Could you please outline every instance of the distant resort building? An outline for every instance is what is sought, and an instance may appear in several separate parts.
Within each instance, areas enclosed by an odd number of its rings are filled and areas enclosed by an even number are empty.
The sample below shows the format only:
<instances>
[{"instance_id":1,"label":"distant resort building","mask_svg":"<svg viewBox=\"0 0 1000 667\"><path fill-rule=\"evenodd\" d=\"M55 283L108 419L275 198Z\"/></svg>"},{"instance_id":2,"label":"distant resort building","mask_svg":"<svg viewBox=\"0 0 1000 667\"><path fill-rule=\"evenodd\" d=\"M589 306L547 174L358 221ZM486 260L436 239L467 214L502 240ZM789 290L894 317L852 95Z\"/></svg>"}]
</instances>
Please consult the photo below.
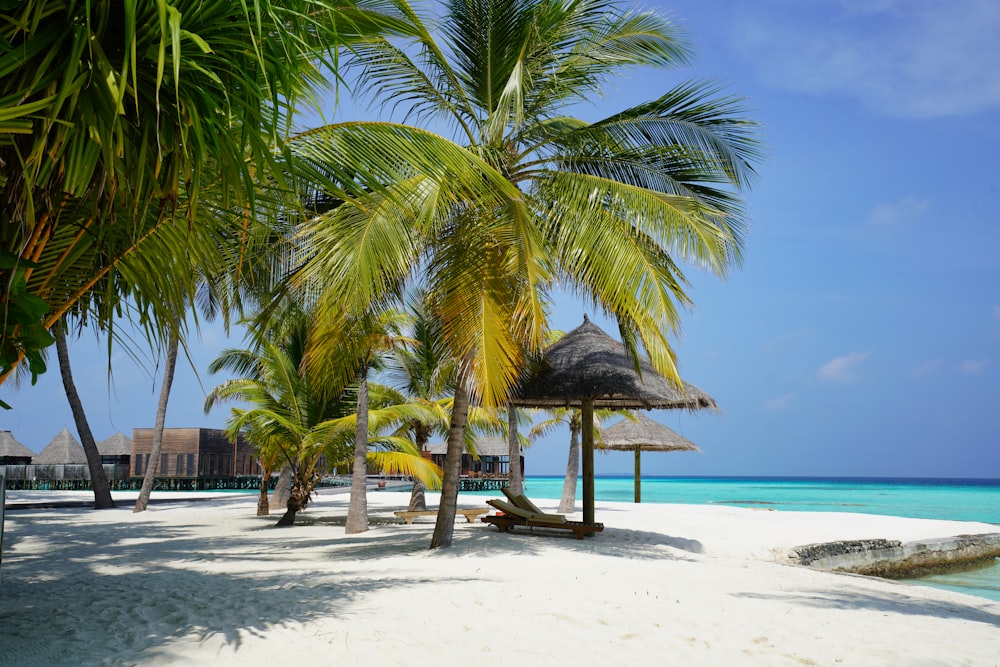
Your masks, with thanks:
<instances>
[{"instance_id":1,"label":"distant resort building","mask_svg":"<svg viewBox=\"0 0 1000 667\"><path fill-rule=\"evenodd\" d=\"M35 454L15 439L11 431L7 430L0 430L0 465L29 465Z\"/></svg>"},{"instance_id":2,"label":"distant resort building","mask_svg":"<svg viewBox=\"0 0 1000 667\"><path fill-rule=\"evenodd\" d=\"M44 465L50 466L57 465L87 465L86 455L80 442L64 427L37 456L33 458L32 462L35 466Z\"/></svg>"},{"instance_id":3,"label":"distant resort building","mask_svg":"<svg viewBox=\"0 0 1000 667\"><path fill-rule=\"evenodd\" d=\"M225 431L219 429L197 428L166 428L163 432L157 478L189 478L259 476L261 470L251 447L241 436L235 445L228 440ZM153 428L133 429L131 453L132 476L143 477L152 452Z\"/></svg>"},{"instance_id":4,"label":"distant resort building","mask_svg":"<svg viewBox=\"0 0 1000 667\"><path fill-rule=\"evenodd\" d=\"M510 472L510 460L508 444L505 438L493 435L486 435L476 437L476 456L467 452L462 454L461 476L471 478L508 479ZM447 449L447 442L428 443L424 454L440 467L444 466ZM525 470L523 453L520 457L521 470Z\"/></svg>"},{"instance_id":5,"label":"distant resort building","mask_svg":"<svg viewBox=\"0 0 1000 667\"><path fill-rule=\"evenodd\" d=\"M155 488L184 489L227 488L253 488L259 485L260 467L250 445L241 437L236 444L230 442L223 430L202 428L168 428L164 430ZM90 472L83 447L65 426L40 453L36 454L16 440L10 431L0 429L0 473L5 477L7 488L72 489L90 488ZM113 489L137 489L141 484L151 457L153 429L133 429L133 438L119 432L96 444L103 468Z\"/></svg>"}]
</instances>

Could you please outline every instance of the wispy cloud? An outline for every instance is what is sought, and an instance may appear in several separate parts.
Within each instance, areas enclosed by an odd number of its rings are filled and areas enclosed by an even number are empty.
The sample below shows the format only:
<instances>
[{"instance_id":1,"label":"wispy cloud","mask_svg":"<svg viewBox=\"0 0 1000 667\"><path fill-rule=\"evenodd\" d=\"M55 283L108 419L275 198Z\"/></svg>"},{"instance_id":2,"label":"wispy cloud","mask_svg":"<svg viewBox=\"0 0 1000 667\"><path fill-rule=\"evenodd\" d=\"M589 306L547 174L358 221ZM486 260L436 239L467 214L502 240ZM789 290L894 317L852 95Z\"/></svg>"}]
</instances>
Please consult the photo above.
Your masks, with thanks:
<instances>
[{"instance_id":1,"label":"wispy cloud","mask_svg":"<svg viewBox=\"0 0 1000 667\"><path fill-rule=\"evenodd\" d=\"M813 0L809 2L766 1L756 3L743 21L735 45L756 68L760 77L773 86L800 92L854 99L888 115L918 117L961 116L1000 108L1000 50L995 47L1000 29L1000 6L993 0L952 0L945 6L938 0L883 0L874 3L857 0Z\"/></svg>"},{"instance_id":2,"label":"wispy cloud","mask_svg":"<svg viewBox=\"0 0 1000 667\"><path fill-rule=\"evenodd\" d=\"M912 369L910 373L911 377L915 379L920 379L932 376L940 372L944 369L944 361L940 359L934 359L923 363Z\"/></svg>"},{"instance_id":3,"label":"wispy cloud","mask_svg":"<svg viewBox=\"0 0 1000 667\"><path fill-rule=\"evenodd\" d=\"M858 368L864 360L865 360L872 354L868 352L855 352L845 355L836 357L825 364L820 368L817 375L823 381L838 383L848 383L856 381L861 378Z\"/></svg>"},{"instance_id":4,"label":"wispy cloud","mask_svg":"<svg viewBox=\"0 0 1000 667\"><path fill-rule=\"evenodd\" d=\"M884 203L874 206L869 213L868 218L869 223L881 226L887 226L910 222L922 216L929 207L929 201L925 199L919 199L915 197L907 197L895 203Z\"/></svg>"},{"instance_id":5,"label":"wispy cloud","mask_svg":"<svg viewBox=\"0 0 1000 667\"><path fill-rule=\"evenodd\" d=\"M960 363L958 367L959 371L962 373L970 375L977 375L982 373L987 367L989 363L985 360L965 360Z\"/></svg>"},{"instance_id":6,"label":"wispy cloud","mask_svg":"<svg viewBox=\"0 0 1000 667\"><path fill-rule=\"evenodd\" d=\"M763 403L762 408L765 411L780 411L787 410L791 405L793 393L788 393L773 399L768 400Z\"/></svg>"}]
</instances>

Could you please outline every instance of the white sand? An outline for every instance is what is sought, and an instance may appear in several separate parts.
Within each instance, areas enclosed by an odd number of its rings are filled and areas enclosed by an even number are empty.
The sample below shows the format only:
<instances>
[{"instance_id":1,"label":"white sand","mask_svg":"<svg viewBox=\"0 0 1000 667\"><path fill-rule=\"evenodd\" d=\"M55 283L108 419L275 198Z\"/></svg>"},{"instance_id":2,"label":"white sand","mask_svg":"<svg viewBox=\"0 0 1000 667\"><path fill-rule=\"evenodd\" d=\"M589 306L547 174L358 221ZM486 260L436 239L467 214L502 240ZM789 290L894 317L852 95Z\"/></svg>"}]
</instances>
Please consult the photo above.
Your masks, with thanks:
<instances>
[{"instance_id":1,"label":"white sand","mask_svg":"<svg viewBox=\"0 0 1000 667\"><path fill-rule=\"evenodd\" d=\"M993 525L829 513L796 513L710 506L598 503L597 515L607 529L587 540L516 533L500 534L490 525L456 523L452 549L428 551L433 522L399 525L390 511L406 506L407 493L369 493L372 530L356 536L344 535L347 495L322 495L292 528L271 529L277 517L255 518L255 499L153 505L145 514L134 515L128 502L120 510L96 511L65 509L8 511L0 580L0 665L398 665L532 666L537 665L1000 665L1000 603L925 587L863 577L825 573L782 563L788 548L805 543L871 537L907 540L996 531ZM461 506L481 505L484 498L465 496Z\"/></svg>"}]
</instances>

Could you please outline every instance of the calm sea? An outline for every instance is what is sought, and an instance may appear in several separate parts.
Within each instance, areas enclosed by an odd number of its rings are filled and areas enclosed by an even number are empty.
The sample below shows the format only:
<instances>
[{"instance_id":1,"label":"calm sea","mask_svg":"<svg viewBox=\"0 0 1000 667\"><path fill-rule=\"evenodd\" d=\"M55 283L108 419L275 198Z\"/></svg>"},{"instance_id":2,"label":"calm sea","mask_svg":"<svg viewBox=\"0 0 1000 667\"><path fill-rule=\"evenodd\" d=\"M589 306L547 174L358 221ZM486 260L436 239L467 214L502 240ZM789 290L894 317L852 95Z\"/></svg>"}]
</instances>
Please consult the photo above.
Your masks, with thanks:
<instances>
[{"instance_id":1,"label":"calm sea","mask_svg":"<svg viewBox=\"0 0 1000 667\"><path fill-rule=\"evenodd\" d=\"M707 478L643 477L641 489L643 503L682 503L764 507L785 511L841 511L920 518L973 521L997 524L1000 533L1000 479L902 479L880 478ZM1000 601L1000 559L993 566L967 572L921 578L917 582ZM607 476L595 478L595 499L601 501L632 502L634 489L632 477ZM561 498L563 477L527 477L526 492L533 497L556 499ZM578 498L582 486L578 483Z\"/></svg>"}]
</instances>

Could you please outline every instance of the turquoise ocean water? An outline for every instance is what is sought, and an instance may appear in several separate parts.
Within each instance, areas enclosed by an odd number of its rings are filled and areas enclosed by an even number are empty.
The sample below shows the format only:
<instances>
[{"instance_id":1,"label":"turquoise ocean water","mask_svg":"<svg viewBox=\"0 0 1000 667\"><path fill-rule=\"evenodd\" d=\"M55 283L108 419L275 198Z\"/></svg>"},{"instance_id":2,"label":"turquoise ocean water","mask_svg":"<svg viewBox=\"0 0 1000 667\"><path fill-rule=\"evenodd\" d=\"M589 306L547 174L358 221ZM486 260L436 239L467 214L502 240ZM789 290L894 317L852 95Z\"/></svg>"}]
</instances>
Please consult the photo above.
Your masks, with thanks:
<instances>
[{"instance_id":1,"label":"turquoise ocean water","mask_svg":"<svg viewBox=\"0 0 1000 667\"><path fill-rule=\"evenodd\" d=\"M701 478L643 477L641 490L643 503L690 503L772 508L783 511L839 511L921 518L972 521L996 524L1000 533L1000 480L990 479L957 480L953 479L819 478ZM1000 601L1000 559L993 566L966 572L921 578L917 582ZM631 477L608 476L595 478L595 498L599 501L633 502L633 481ZM526 493L532 497L554 499L561 498L563 477L530 477L526 478ZM582 486L578 483L578 498Z\"/></svg>"}]
</instances>

